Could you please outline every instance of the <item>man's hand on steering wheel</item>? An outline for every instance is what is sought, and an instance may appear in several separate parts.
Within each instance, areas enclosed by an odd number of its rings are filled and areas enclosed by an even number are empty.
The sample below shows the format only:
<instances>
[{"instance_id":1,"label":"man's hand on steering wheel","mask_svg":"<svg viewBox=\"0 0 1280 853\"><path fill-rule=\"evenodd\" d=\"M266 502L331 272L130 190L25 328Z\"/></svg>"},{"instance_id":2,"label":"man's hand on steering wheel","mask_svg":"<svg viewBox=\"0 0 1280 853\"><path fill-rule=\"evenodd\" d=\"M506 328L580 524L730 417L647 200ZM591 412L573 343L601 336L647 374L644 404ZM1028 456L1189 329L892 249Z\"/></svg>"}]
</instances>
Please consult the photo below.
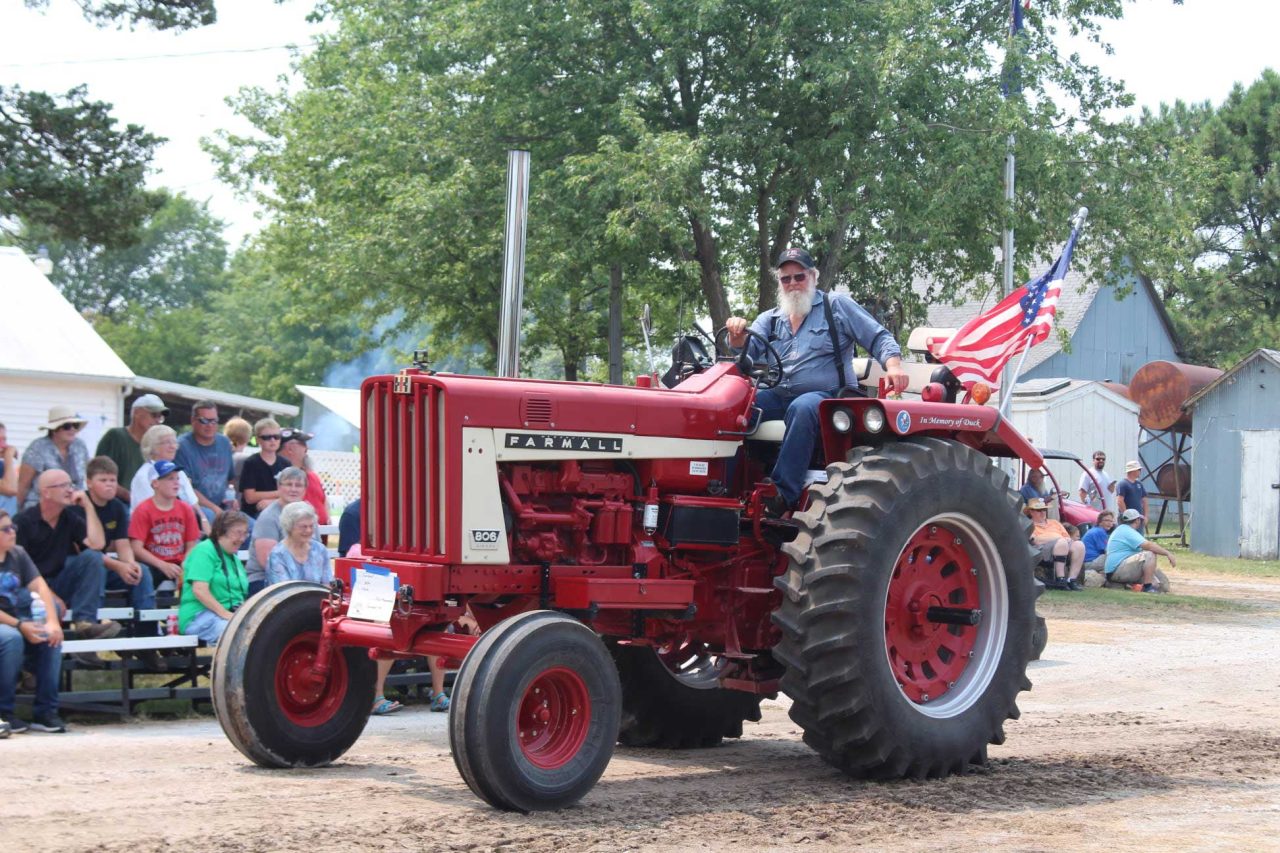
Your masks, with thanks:
<instances>
[{"instance_id":1,"label":"man's hand on steering wheel","mask_svg":"<svg viewBox=\"0 0 1280 853\"><path fill-rule=\"evenodd\" d=\"M715 339L717 353L724 357L737 361L741 370L751 379L757 388L772 388L780 383L783 375L783 363L777 352L766 338L746 327L745 322L742 318L731 318L717 333ZM750 337L758 340L764 348L765 360L757 362L749 358L745 350L740 354L728 353L728 346L740 350ZM741 331L737 339L740 343L735 344L731 324L736 320L741 321Z\"/></svg>"}]
</instances>

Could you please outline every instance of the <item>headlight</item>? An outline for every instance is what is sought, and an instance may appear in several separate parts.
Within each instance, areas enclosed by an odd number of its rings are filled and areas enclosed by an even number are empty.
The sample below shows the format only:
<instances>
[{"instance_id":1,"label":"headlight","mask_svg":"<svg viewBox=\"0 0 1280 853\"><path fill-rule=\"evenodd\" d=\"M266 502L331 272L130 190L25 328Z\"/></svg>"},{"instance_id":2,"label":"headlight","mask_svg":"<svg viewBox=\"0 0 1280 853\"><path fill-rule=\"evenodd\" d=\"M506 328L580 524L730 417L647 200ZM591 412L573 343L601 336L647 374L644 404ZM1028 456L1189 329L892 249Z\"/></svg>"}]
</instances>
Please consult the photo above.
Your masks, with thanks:
<instances>
[{"instance_id":1,"label":"headlight","mask_svg":"<svg viewBox=\"0 0 1280 853\"><path fill-rule=\"evenodd\" d=\"M867 432L874 433L878 433L883 430L885 423L885 415L883 410L877 406L871 406L864 410L863 419L863 425Z\"/></svg>"},{"instance_id":2,"label":"headlight","mask_svg":"<svg viewBox=\"0 0 1280 853\"><path fill-rule=\"evenodd\" d=\"M848 433L852 427L852 416L849 410L844 408L836 408L831 415L831 422L834 429L841 433Z\"/></svg>"}]
</instances>

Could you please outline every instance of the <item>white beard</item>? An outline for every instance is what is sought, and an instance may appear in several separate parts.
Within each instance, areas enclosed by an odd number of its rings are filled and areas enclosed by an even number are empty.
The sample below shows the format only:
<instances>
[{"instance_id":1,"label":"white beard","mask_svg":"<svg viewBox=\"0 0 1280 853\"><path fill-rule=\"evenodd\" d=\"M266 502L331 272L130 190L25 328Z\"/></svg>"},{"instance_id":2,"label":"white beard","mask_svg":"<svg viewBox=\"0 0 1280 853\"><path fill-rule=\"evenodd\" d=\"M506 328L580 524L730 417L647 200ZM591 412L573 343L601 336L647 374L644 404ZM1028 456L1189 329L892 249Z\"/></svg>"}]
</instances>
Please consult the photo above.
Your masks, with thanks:
<instances>
[{"instance_id":1,"label":"white beard","mask_svg":"<svg viewBox=\"0 0 1280 853\"><path fill-rule=\"evenodd\" d=\"M805 291L788 293L783 286L779 284L777 298L777 307L784 316L791 317L806 318L811 309L816 290L816 282L810 278Z\"/></svg>"}]
</instances>

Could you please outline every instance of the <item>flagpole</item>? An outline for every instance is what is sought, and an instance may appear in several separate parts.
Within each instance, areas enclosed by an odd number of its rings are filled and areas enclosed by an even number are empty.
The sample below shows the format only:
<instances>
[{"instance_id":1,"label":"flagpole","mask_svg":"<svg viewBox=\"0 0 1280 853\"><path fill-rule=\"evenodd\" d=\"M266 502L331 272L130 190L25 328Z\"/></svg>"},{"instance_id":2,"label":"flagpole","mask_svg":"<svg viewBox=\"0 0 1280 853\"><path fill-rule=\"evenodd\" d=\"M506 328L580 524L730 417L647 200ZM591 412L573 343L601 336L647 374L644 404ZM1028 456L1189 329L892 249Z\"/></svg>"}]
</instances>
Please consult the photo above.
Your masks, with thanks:
<instances>
[{"instance_id":1,"label":"flagpole","mask_svg":"<svg viewBox=\"0 0 1280 853\"><path fill-rule=\"evenodd\" d=\"M1015 249L1012 210L1015 198L1015 181L1016 167L1015 148L1016 138L1012 130L1007 136L1004 174L1005 194L1005 214L1009 219L1003 234L1002 248L1003 276L1001 291L1001 300L1013 292L1014 254ZM1009 23L1006 52L1006 64L1004 92L1006 100L1012 95L1014 79L1008 68L1008 56L1014 49L1014 42L1018 28L1018 19L1017 5L1020 0L1011 0L1009 8ZM1007 408L1007 404L1012 395L1012 382L1016 382L1016 373L1007 389L1005 380L1008 375L1007 370L1002 373L998 398L1002 417Z\"/></svg>"}]
</instances>

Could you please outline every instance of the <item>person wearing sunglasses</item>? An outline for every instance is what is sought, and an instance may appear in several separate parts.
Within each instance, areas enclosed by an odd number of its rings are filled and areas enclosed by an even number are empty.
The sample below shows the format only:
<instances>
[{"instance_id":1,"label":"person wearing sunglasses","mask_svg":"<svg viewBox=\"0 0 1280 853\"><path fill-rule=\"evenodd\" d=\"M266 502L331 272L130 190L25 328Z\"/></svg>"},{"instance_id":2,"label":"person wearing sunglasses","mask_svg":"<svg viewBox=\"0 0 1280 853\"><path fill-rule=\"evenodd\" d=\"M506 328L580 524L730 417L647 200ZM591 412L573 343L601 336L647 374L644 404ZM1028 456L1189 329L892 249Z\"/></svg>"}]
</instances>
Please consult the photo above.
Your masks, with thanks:
<instances>
[{"instance_id":1,"label":"person wearing sunglasses","mask_svg":"<svg viewBox=\"0 0 1280 853\"><path fill-rule=\"evenodd\" d=\"M125 484L131 484L135 475L145 462L141 448L142 438L150 427L165 423L169 410L156 394L143 394L135 399L131 405L128 427L113 427L104 433L97 446L95 456L106 456L116 463L118 480L116 496L127 505L132 503L131 491Z\"/></svg>"},{"instance_id":2,"label":"person wearing sunglasses","mask_svg":"<svg viewBox=\"0 0 1280 853\"><path fill-rule=\"evenodd\" d=\"M48 422L42 427L47 433L33 441L23 454L19 470L18 501L23 509L33 507L40 501L40 495L33 485L42 473L52 470L61 470L67 473L76 489L83 490L85 486L85 470L89 457L88 446L76 436L87 423L71 406L55 406L50 409Z\"/></svg>"},{"instance_id":3,"label":"person wearing sunglasses","mask_svg":"<svg viewBox=\"0 0 1280 853\"><path fill-rule=\"evenodd\" d=\"M1114 511L1116 483L1112 477L1106 473L1104 469L1107 457L1104 451L1098 450L1093 453L1093 471L1082 472L1079 485L1079 493L1082 502L1096 509ZM1099 494L1099 487L1103 490Z\"/></svg>"},{"instance_id":4,"label":"person wearing sunglasses","mask_svg":"<svg viewBox=\"0 0 1280 853\"><path fill-rule=\"evenodd\" d=\"M254 431L259 453L247 457L243 464L239 481L239 490L243 498L242 510L252 518L256 518L280 497L277 476L290 465L279 453L281 445L281 427L273 418L265 417L255 422Z\"/></svg>"},{"instance_id":5,"label":"person wearing sunglasses","mask_svg":"<svg viewBox=\"0 0 1280 853\"><path fill-rule=\"evenodd\" d=\"M196 403L192 410L192 432L181 436L175 461L189 473L198 498L198 508L210 522L222 511L228 485L235 482L233 451L230 440L219 432L219 418L216 404L208 399ZM226 508L237 509L238 505L232 500Z\"/></svg>"},{"instance_id":6,"label":"person wearing sunglasses","mask_svg":"<svg viewBox=\"0 0 1280 853\"><path fill-rule=\"evenodd\" d=\"M902 366L901 351L892 334L847 294L822 292L817 289L818 274L809 251L791 247L780 254L774 273L777 283L777 306L762 313L749 325L743 317L730 317L726 323L729 345L758 361L766 357L762 340L767 340L783 361L783 377L776 387L758 390L755 403L762 411L761 420L785 419L786 431L772 475L780 494L765 506L770 513L777 516L795 507L801 495L805 475L819 431L818 403L843 391L858 345L862 347L883 366L893 393L905 392L910 381ZM757 335L748 340L748 329Z\"/></svg>"}]
</instances>

